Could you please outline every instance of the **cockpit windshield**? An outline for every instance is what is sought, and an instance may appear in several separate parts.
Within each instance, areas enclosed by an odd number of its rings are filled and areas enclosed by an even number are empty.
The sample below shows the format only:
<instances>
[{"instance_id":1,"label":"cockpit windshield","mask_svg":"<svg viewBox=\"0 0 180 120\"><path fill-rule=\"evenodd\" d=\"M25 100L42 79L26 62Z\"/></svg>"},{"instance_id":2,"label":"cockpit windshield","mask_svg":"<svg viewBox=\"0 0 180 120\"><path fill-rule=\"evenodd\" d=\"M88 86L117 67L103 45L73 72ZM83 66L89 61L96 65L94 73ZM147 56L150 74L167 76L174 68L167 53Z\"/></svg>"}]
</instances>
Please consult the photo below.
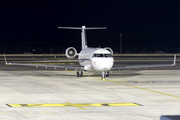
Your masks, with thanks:
<instances>
[{"instance_id":1,"label":"cockpit windshield","mask_svg":"<svg viewBox=\"0 0 180 120\"><path fill-rule=\"evenodd\" d=\"M104 57L112 57L112 55L110 54L104 54Z\"/></svg>"},{"instance_id":2,"label":"cockpit windshield","mask_svg":"<svg viewBox=\"0 0 180 120\"><path fill-rule=\"evenodd\" d=\"M92 58L93 57L112 57L112 55L110 54L95 54L97 53L93 54Z\"/></svg>"}]
</instances>

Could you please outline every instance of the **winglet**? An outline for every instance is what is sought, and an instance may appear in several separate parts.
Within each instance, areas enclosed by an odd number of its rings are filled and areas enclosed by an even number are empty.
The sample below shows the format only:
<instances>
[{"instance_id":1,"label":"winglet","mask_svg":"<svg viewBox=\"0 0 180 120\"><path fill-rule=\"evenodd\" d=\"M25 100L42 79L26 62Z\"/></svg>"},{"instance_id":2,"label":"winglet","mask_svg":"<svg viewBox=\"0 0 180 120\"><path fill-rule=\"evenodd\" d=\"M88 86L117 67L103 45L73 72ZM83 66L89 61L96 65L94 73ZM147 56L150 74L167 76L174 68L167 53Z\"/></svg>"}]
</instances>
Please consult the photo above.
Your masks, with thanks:
<instances>
[{"instance_id":1,"label":"winglet","mask_svg":"<svg viewBox=\"0 0 180 120\"><path fill-rule=\"evenodd\" d=\"M7 65L8 64L6 59L5 52L4 54L5 64Z\"/></svg>"},{"instance_id":2,"label":"winglet","mask_svg":"<svg viewBox=\"0 0 180 120\"><path fill-rule=\"evenodd\" d=\"M176 64L176 55L174 55L174 61L173 66L177 65Z\"/></svg>"}]
</instances>

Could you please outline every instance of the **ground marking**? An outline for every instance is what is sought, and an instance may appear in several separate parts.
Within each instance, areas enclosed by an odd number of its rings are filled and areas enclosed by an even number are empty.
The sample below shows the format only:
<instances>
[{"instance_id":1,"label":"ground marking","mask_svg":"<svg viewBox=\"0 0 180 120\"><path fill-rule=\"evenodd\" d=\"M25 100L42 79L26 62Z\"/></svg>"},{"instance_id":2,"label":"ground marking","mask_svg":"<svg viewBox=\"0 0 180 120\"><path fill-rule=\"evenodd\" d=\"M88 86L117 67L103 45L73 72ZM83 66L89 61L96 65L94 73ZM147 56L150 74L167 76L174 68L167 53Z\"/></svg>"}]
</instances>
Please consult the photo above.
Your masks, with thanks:
<instances>
[{"instance_id":1,"label":"ground marking","mask_svg":"<svg viewBox=\"0 0 180 120\"><path fill-rule=\"evenodd\" d=\"M60 104L62 103L56 104L6 104L10 107L77 107L83 110L85 110L87 109L83 107L100 107L107 106L105 107L110 106L142 106L142 105L135 103L73 103L65 102L67 103L64 103ZM41 112L42 114L45 112Z\"/></svg>"},{"instance_id":2,"label":"ground marking","mask_svg":"<svg viewBox=\"0 0 180 120\"><path fill-rule=\"evenodd\" d=\"M178 98L180 99L180 96L177 96L165 93L153 90L151 90L149 89L136 86L130 85L116 81L114 81L106 79L105 81L111 82L123 85L135 88L144 90L157 93L169 96L173 97ZM102 80L100 79L102 78L92 76L88 76L94 78ZM71 72L73 71L68 71Z\"/></svg>"},{"instance_id":3,"label":"ground marking","mask_svg":"<svg viewBox=\"0 0 180 120\"><path fill-rule=\"evenodd\" d=\"M153 92L165 95L177 98L180 98L179 96L177 96L165 93L157 91L144 88L131 85L130 85L123 83L117 82L119 81L106 80L106 81L115 83L127 86L140 89Z\"/></svg>"},{"instance_id":4,"label":"ground marking","mask_svg":"<svg viewBox=\"0 0 180 120\"><path fill-rule=\"evenodd\" d=\"M7 114L4 112L0 112L0 114Z\"/></svg>"}]
</instances>

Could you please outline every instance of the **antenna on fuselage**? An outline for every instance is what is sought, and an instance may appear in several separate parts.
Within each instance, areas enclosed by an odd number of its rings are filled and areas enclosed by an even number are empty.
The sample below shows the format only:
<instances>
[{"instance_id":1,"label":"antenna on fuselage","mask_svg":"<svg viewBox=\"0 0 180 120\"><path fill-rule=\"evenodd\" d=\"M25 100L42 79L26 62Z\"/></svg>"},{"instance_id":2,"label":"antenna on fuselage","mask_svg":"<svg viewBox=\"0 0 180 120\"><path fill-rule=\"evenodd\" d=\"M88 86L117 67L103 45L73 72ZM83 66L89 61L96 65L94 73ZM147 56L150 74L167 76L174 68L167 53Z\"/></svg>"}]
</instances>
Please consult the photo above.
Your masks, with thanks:
<instances>
[{"instance_id":1,"label":"antenna on fuselage","mask_svg":"<svg viewBox=\"0 0 180 120\"><path fill-rule=\"evenodd\" d=\"M87 44L86 31L87 30L101 29L106 29L106 27L89 27L87 28L84 26L80 27L57 27L60 29L69 29L82 30L81 35L82 49L83 49L87 48Z\"/></svg>"}]
</instances>

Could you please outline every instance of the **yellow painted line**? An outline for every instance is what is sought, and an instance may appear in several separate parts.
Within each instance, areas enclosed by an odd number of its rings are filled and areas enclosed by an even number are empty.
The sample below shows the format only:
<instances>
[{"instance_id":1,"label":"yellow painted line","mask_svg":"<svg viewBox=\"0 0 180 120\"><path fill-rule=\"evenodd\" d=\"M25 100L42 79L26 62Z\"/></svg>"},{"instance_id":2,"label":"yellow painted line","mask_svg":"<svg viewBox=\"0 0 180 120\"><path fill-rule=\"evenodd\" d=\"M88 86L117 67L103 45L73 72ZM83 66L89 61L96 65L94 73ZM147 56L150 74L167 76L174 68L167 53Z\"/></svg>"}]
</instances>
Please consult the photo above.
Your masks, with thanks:
<instances>
[{"instance_id":1,"label":"yellow painted line","mask_svg":"<svg viewBox=\"0 0 180 120\"><path fill-rule=\"evenodd\" d=\"M69 72L74 73L73 71L66 70Z\"/></svg>"},{"instance_id":2,"label":"yellow painted line","mask_svg":"<svg viewBox=\"0 0 180 120\"><path fill-rule=\"evenodd\" d=\"M180 98L180 96L177 96L165 93L157 91L144 88L131 85L130 85L123 83L117 82L119 81L106 80L106 81L115 83L127 86L140 89L148 91L157 93L169 96L177 98Z\"/></svg>"},{"instance_id":3,"label":"yellow painted line","mask_svg":"<svg viewBox=\"0 0 180 120\"><path fill-rule=\"evenodd\" d=\"M7 114L4 112L0 112L0 114Z\"/></svg>"},{"instance_id":4,"label":"yellow painted line","mask_svg":"<svg viewBox=\"0 0 180 120\"><path fill-rule=\"evenodd\" d=\"M45 114L45 112L43 111L40 112L41 114Z\"/></svg>"},{"instance_id":5,"label":"yellow painted line","mask_svg":"<svg viewBox=\"0 0 180 120\"><path fill-rule=\"evenodd\" d=\"M80 106L76 106L81 109L85 110L87 109Z\"/></svg>"},{"instance_id":6,"label":"yellow painted line","mask_svg":"<svg viewBox=\"0 0 180 120\"><path fill-rule=\"evenodd\" d=\"M75 106L81 109L86 110L86 109L80 106ZM69 105L71 105L71 103L67 102L65 102Z\"/></svg>"},{"instance_id":7,"label":"yellow painted line","mask_svg":"<svg viewBox=\"0 0 180 120\"><path fill-rule=\"evenodd\" d=\"M111 106L142 106L136 103L73 103L65 102L67 103L57 104L7 104L8 106L13 107L77 107L81 109L86 110L86 109L82 107L96 107Z\"/></svg>"}]
</instances>

